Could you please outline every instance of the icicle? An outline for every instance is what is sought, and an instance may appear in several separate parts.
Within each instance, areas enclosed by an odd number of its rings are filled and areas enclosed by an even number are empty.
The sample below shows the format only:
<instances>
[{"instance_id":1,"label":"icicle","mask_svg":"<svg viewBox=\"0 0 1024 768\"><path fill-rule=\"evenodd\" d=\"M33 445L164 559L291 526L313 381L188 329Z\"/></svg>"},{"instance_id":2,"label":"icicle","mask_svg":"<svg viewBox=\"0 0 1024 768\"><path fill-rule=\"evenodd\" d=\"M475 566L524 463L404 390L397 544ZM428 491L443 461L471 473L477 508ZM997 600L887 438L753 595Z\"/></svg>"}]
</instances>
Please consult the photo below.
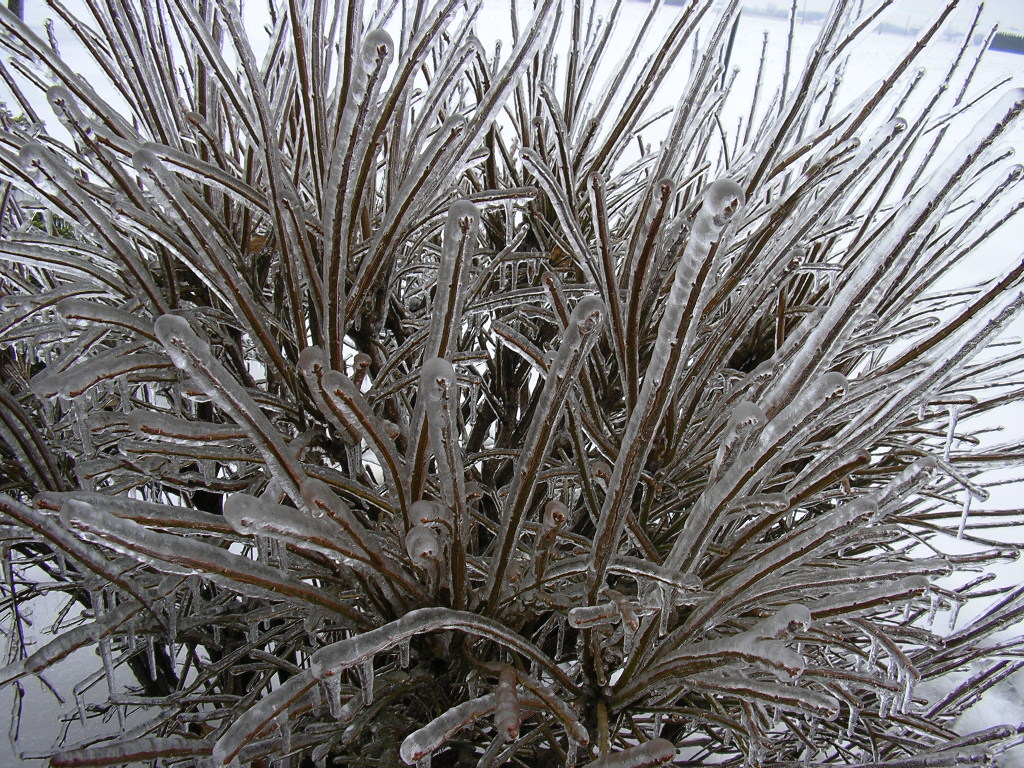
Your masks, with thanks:
<instances>
[{"instance_id":1,"label":"icicle","mask_svg":"<svg viewBox=\"0 0 1024 768\"><path fill-rule=\"evenodd\" d=\"M111 645L109 638L102 638L99 642L99 648L108 688L109 694L114 695L116 690L116 684L114 674L114 668L112 656Z\"/></svg>"},{"instance_id":2,"label":"icicle","mask_svg":"<svg viewBox=\"0 0 1024 768\"><path fill-rule=\"evenodd\" d=\"M965 490L965 499L962 513L958 529L957 538L962 539L966 526L971 506L973 495L970 489Z\"/></svg>"},{"instance_id":3,"label":"icicle","mask_svg":"<svg viewBox=\"0 0 1024 768\"><path fill-rule=\"evenodd\" d=\"M410 638L403 638L399 643L399 655L400 665L402 669L407 669L410 663Z\"/></svg>"},{"instance_id":4,"label":"icicle","mask_svg":"<svg viewBox=\"0 0 1024 768\"><path fill-rule=\"evenodd\" d=\"M959 411L955 405L948 406L949 421L945 443L943 453L943 459L949 462L952 444L955 436L955 431L957 424Z\"/></svg>"},{"instance_id":5,"label":"icicle","mask_svg":"<svg viewBox=\"0 0 1024 768\"><path fill-rule=\"evenodd\" d=\"M668 633L670 616L673 608L674 598L674 590L671 586L665 585L659 585L656 589L660 599L659 632L659 636L664 636Z\"/></svg>"},{"instance_id":6,"label":"icicle","mask_svg":"<svg viewBox=\"0 0 1024 768\"><path fill-rule=\"evenodd\" d=\"M934 592L929 592L929 607L926 620L926 623L929 628L933 626L934 622L940 603L939 595Z\"/></svg>"},{"instance_id":7,"label":"icicle","mask_svg":"<svg viewBox=\"0 0 1024 768\"><path fill-rule=\"evenodd\" d=\"M157 678L155 654L154 641L152 635L146 635L146 643L147 659L149 668L150 680L155 682Z\"/></svg>"},{"instance_id":8,"label":"icicle","mask_svg":"<svg viewBox=\"0 0 1024 768\"><path fill-rule=\"evenodd\" d=\"M428 753L416 761L416 768L431 768L431 754Z\"/></svg>"},{"instance_id":9,"label":"icicle","mask_svg":"<svg viewBox=\"0 0 1024 768\"><path fill-rule=\"evenodd\" d=\"M567 623L565 617L560 614L556 620L556 640L555 661L559 661L563 657L566 625Z\"/></svg>"},{"instance_id":10,"label":"icicle","mask_svg":"<svg viewBox=\"0 0 1024 768\"><path fill-rule=\"evenodd\" d=\"M917 682L920 678L920 674L914 667L908 667L902 670L903 678L902 682L903 684L902 698L900 706L900 711L905 714L911 709L913 701L913 693Z\"/></svg>"},{"instance_id":11,"label":"icicle","mask_svg":"<svg viewBox=\"0 0 1024 768\"><path fill-rule=\"evenodd\" d=\"M329 675L322 678L320 681L325 691L330 714L334 718L340 720L342 712L341 701L341 683L338 675Z\"/></svg>"},{"instance_id":12,"label":"icicle","mask_svg":"<svg viewBox=\"0 0 1024 768\"><path fill-rule=\"evenodd\" d=\"M579 744L572 736L568 736L566 756L566 764L567 768L573 768L576 764Z\"/></svg>"},{"instance_id":13,"label":"icicle","mask_svg":"<svg viewBox=\"0 0 1024 768\"><path fill-rule=\"evenodd\" d=\"M375 674L374 676L373 656L360 662L356 667L360 682L362 693L362 701L365 706L369 706L373 700Z\"/></svg>"},{"instance_id":14,"label":"icicle","mask_svg":"<svg viewBox=\"0 0 1024 768\"><path fill-rule=\"evenodd\" d=\"M281 751L286 755L291 752L291 730L288 716L286 711L275 719L276 725L280 735L282 743Z\"/></svg>"},{"instance_id":15,"label":"icicle","mask_svg":"<svg viewBox=\"0 0 1024 768\"><path fill-rule=\"evenodd\" d=\"M852 739L855 735L856 727L859 715L859 708L852 703L849 708L847 727L847 732L846 734L848 739Z\"/></svg>"},{"instance_id":16,"label":"icicle","mask_svg":"<svg viewBox=\"0 0 1024 768\"><path fill-rule=\"evenodd\" d=\"M888 717L892 700L892 694L887 690L883 690L879 695L878 713L880 718L884 718Z\"/></svg>"},{"instance_id":17,"label":"icicle","mask_svg":"<svg viewBox=\"0 0 1024 768\"><path fill-rule=\"evenodd\" d=\"M168 630L168 642L173 644L177 636L177 624L178 616L177 605L173 594L165 598L163 607L167 618Z\"/></svg>"},{"instance_id":18,"label":"icicle","mask_svg":"<svg viewBox=\"0 0 1024 768\"><path fill-rule=\"evenodd\" d=\"M951 605L949 617L949 631L953 631L957 622L959 612L964 602L958 599L951 601Z\"/></svg>"},{"instance_id":19,"label":"icicle","mask_svg":"<svg viewBox=\"0 0 1024 768\"><path fill-rule=\"evenodd\" d=\"M84 728L86 725L86 712L84 698L84 692L80 691L76 689L74 692L75 701L77 708L80 721Z\"/></svg>"},{"instance_id":20,"label":"icicle","mask_svg":"<svg viewBox=\"0 0 1024 768\"><path fill-rule=\"evenodd\" d=\"M254 536L256 544L258 562L265 565L269 565L269 558L270 540L265 536L258 535Z\"/></svg>"}]
</instances>

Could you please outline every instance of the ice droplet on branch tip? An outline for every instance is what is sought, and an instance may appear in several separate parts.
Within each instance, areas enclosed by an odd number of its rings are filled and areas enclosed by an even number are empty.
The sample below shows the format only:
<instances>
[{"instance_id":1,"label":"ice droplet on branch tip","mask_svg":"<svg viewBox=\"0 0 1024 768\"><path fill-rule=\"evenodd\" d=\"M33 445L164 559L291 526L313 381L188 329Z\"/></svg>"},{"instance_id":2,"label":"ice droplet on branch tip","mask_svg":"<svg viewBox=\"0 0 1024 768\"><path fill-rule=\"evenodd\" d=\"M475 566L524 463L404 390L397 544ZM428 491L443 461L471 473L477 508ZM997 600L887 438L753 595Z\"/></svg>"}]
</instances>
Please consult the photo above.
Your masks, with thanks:
<instances>
[{"instance_id":1,"label":"ice droplet on branch tip","mask_svg":"<svg viewBox=\"0 0 1024 768\"><path fill-rule=\"evenodd\" d=\"M378 28L369 32L364 39L362 53L364 67L372 70L379 57L383 57L382 69L386 69L392 60L395 46L392 38L386 30Z\"/></svg>"}]
</instances>

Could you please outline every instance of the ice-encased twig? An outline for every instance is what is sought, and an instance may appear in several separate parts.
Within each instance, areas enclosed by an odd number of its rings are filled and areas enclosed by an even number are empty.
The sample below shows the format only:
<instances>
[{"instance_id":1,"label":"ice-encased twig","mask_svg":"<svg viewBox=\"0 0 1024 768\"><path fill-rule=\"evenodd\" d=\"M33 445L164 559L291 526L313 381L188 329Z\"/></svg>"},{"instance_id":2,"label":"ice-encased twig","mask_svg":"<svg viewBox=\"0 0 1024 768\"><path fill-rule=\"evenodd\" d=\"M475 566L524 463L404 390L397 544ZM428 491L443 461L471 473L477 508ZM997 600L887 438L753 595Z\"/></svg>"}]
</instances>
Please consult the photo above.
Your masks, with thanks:
<instances>
[{"instance_id":1,"label":"ice-encased twig","mask_svg":"<svg viewBox=\"0 0 1024 768\"><path fill-rule=\"evenodd\" d=\"M380 462L387 487L393 501L399 508L404 509L407 501L402 480L403 460L385 424L376 414L364 395L350 377L339 371L329 369L323 351L317 347L306 347L299 356L298 367L302 375L324 415L337 425L342 432L350 434L353 438L365 440Z\"/></svg>"},{"instance_id":2,"label":"ice-encased twig","mask_svg":"<svg viewBox=\"0 0 1024 768\"><path fill-rule=\"evenodd\" d=\"M495 694L494 725L499 737L506 741L512 741L518 738L522 719L519 697L516 687L516 675L513 668L506 666L501 672Z\"/></svg>"},{"instance_id":3,"label":"ice-encased twig","mask_svg":"<svg viewBox=\"0 0 1024 768\"><path fill-rule=\"evenodd\" d=\"M301 465L285 443L283 438L252 398L217 359L213 356L209 344L199 338L184 318L174 315L164 315L156 320L155 332L176 366L187 373L205 393L241 427L250 435L254 445L264 458L272 476L295 502L301 503L299 485L305 474Z\"/></svg>"},{"instance_id":4,"label":"ice-encased twig","mask_svg":"<svg viewBox=\"0 0 1024 768\"><path fill-rule=\"evenodd\" d=\"M358 561L360 573L396 578L396 563L383 568L384 558L378 547L340 499L331 504L332 512L329 516L314 517L304 511L245 494L233 494L225 497L223 515L234 530L240 534L268 536L279 542L288 544L299 550L322 553L337 562L353 565ZM319 480L306 480L303 485L303 497L313 509L328 502L320 501L329 492Z\"/></svg>"},{"instance_id":5,"label":"ice-encased twig","mask_svg":"<svg viewBox=\"0 0 1024 768\"><path fill-rule=\"evenodd\" d=\"M571 695L578 695L579 689L566 672L534 645L501 623L476 614L444 608L436 607L415 610L386 625L318 649L311 655L309 668L290 678L269 694L255 703L239 716L218 741L214 749L214 758L222 765L227 765L250 740L318 682L337 676L346 670L419 634L442 631L457 631L491 640L535 661L544 669Z\"/></svg>"},{"instance_id":6,"label":"ice-encased twig","mask_svg":"<svg viewBox=\"0 0 1024 768\"><path fill-rule=\"evenodd\" d=\"M540 470L551 448L551 438L570 390L575 383L588 353L598 339L606 311L604 304L596 297L591 296L580 300L571 313L570 322L550 368L525 439L520 459L516 464L512 483L502 509L502 517L492 567L482 594L486 596L488 613L493 612L500 599L504 578L520 536L528 505L538 482Z\"/></svg>"},{"instance_id":7,"label":"ice-encased twig","mask_svg":"<svg viewBox=\"0 0 1024 768\"><path fill-rule=\"evenodd\" d=\"M620 448L598 522L591 551L592 563L587 580L588 600L595 599L609 563L614 558L625 523L626 508L631 501L644 464L651 450L654 435L678 385L678 370L691 353L697 330L708 296L703 287L711 275L719 240L723 230L744 201L743 192L735 182L724 179L713 183L704 192L702 205L680 258L658 328L658 337L647 368L636 406L632 412L620 442Z\"/></svg>"},{"instance_id":8,"label":"ice-encased twig","mask_svg":"<svg viewBox=\"0 0 1024 768\"><path fill-rule=\"evenodd\" d=\"M77 209L82 224L92 229L118 259L133 283L146 298L149 311L156 313L164 312L168 309L165 299L155 284L149 271L139 258L136 248L123 237L112 225L108 217L88 194L84 192L66 166L62 164L56 156L38 143L28 143L23 146L18 157L26 169L37 171Z\"/></svg>"},{"instance_id":9,"label":"ice-encased twig","mask_svg":"<svg viewBox=\"0 0 1024 768\"><path fill-rule=\"evenodd\" d=\"M756 471L762 478L785 458L785 454L776 454L776 446L784 445L803 429L815 423L815 417L836 398L844 395L847 387L847 379L837 372L828 372L802 389L791 403L763 426L748 448L735 458L727 470L720 471L718 480L706 488L692 508L665 559L665 567L687 570L696 568L709 542L718 529L718 520L725 510L725 504L740 493L753 480ZM738 407L742 421L754 423L762 411Z\"/></svg>"},{"instance_id":10,"label":"ice-encased twig","mask_svg":"<svg viewBox=\"0 0 1024 768\"><path fill-rule=\"evenodd\" d=\"M34 651L26 658L12 663L0 670L0 687L23 676L42 672L58 661L65 658L75 651L116 635L125 631L124 626L144 610L140 605L132 603L125 603L109 609L103 614L102 619L67 630Z\"/></svg>"},{"instance_id":11,"label":"ice-encased twig","mask_svg":"<svg viewBox=\"0 0 1024 768\"><path fill-rule=\"evenodd\" d=\"M490 693L455 706L422 727L410 734L403 740L399 753L402 760L408 765L414 765L425 756L429 755L449 740L456 732L493 712L497 702L497 694Z\"/></svg>"},{"instance_id":12,"label":"ice-encased twig","mask_svg":"<svg viewBox=\"0 0 1024 768\"><path fill-rule=\"evenodd\" d=\"M311 603L341 616L359 626L365 621L359 614L326 593L275 568L232 553L219 547L186 537L159 533L132 521L106 514L94 504L69 498L62 507L61 516L67 526L79 532L83 537L127 555L162 572L186 575L200 574L233 590L277 601L291 599Z\"/></svg>"},{"instance_id":13,"label":"ice-encased twig","mask_svg":"<svg viewBox=\"0 0 1024 768\"><path fill-rule=\"evenodd\" d=\"M424 404L443 503L451 510L452 530L450 565L453 605L457 609L464 608L468 599L466 577L466 547L469 541L469 514L466 504L465 473L461 443L457 430L458 408L458 384L455 369L446 359L435 357L425 361L420 376L420 399Z\"/></svg>"},{"instance_id":14,"label":"ice-encased twig","mask_svg":"<svg viewBox=\"0 0 1024 768\"><path fill-rule=\"evenodd\" d=\"M662 738L656 738L643 744L617 752L611 753L586 764L585 768L647 768L672 761L676 755L676 746L666 739Z\"/></svg>"},{"instance_id":15,"label":"ice-encased twig","mask_svg":"<svg viewBox=\"0 0 1024 768\"><path fill-rule=\"evenodd\" d=\"M365 138L370 132L369 119L374 110L374 104L394 53L394 44L384 30L374 30L364 40L359 55L354 56L348 82L338 82L346 88L344 103L340 103L336 126L330 131L334 134L333 149L329 161L323 206L323 264L322 268L323 298L322 316L326 324L327 350L331 367L340 369L343 360L346 277L349 261L352 221L363 201L355 197L353 176L358 174L366 161L367 144Z\"/></svg>"},{"instance_id":16,"label":"ice-encased twig","mask_svg":"<svg viewBox=\"0 0 1024 768\"><path fill-rule=\"evenodd\" d=\"M805 560L823 547L836 542L838 533L847 527L870 518L878 509L873 499L866 497L853 500L824 514L809 526L799 528L764 548L757 558L718 587L711 598L697 606L687 619L680 631L684 637L710 622L714 622L730 605L734 605L760 581L783 566L790 567Z\"/></svg>"},{"instance_id":17,"label":"ice-encased twig","mask_svg":"<svg viewBox=\"0 0 1024 768\"><path fill-rule=\"evenodd\" d=\"M71 532L60 526L54 525L53 517L38 510L27 506L5 494L0 494L0 511L51 544L58 551L76 561L86 568L130 595L159 621L160 620L152 606L146 593L131 580L127 578L101 553L89 546Z\"/></svg>"},{"instance_id":18,"label":"ice-encased twig","mask_svg":"<svg viewBox=\"0 0 1024 768\"><path fill-rule=\"evenodd\" d=\"M475 248L480 215L479 208L467 201L456 201L449 209L443 235L434 296L427 337L423 352L423 363L435 358L450 359L455 352L457 337L461 326L469 263ZM426 450L425 411L426 405L422 397L417 399L411 423L408 470L411 499L420 499L425 481L425 454Z\"/></svg>"},{"instance_id":19,"label":"ice-encased twig","mask_svg":"<svg viewBox=\"0 0 1024 768\"><path fill-rule=\"evenodd\" d=\"M51 756L49 763L56 768L82 768L86 766L99 766L131 763L193 758L197 759L210 753L213 743L204 739L170 736L168 737L146 737L111 745L97 746L59 752Z\"/></svg>"}]
</instances>

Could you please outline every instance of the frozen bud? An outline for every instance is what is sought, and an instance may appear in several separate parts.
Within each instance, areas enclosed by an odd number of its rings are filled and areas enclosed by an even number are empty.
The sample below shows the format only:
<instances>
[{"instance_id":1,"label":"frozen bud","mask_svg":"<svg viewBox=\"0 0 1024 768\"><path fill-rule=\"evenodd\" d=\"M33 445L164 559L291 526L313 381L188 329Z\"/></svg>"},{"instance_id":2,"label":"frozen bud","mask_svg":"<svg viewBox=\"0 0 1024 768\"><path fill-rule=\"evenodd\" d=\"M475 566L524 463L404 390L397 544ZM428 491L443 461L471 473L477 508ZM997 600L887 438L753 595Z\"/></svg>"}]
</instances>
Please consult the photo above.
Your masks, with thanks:
<instances>
[{"instance_id":1,"label":"frozen bud","mask_svg":"<svg viewBox=\"0 0 1024 768\"><path fill-rule=\"evenodd\" d=\"M450 523L451 517L450 510L444 505L436 501L428 500L418 500L411 505L409 510L411 521L416 525L426 525L434 523Z\"/></svg>"},{"instance_id":2,"label":"frozen bud","mask_svg":"<svg viewBox=\"0 0 1024 768\"><path fill-rule=\"evenodd\" d=\"M457 375L451 363L443 358L433 358L426 361L421 368L420 380L422 388L428 399L436 402L445 399L451 399L457 386Z\"/></svg>"},{"instance_id":3,"label":"frozen bud","mask_svg":"<svg viewBox=\"0 0 1024 768\"><path fill-rule=\"evenodd\" d=\"M405 542L407 552L415 564L425 565L425 561L437 561L440 550L440 543L434 530L427 525L420 524L412 526L406 535Z\"/></svg>"},{"instance_id":4,"label":"frozen bud","mask_svg":"<svg viewBox=\"0 0 1024 768\"><path fill-rule=\"evenodd\" d=\"M745 195L742 189L736 182L729 179L720 179L713 182L704 192L704 206L713 216L714 225L720 228L726 224L743 204L745 200Z\"/></svg>"},{"instance_id":5,"label":"frozen bud","mask_svg":"<svg viewBox=\"0 0 1024 768\"><path fill-rule=\"evenodd\" d=\"M209 346L201 341L184 318L174 315L163 315L156 320L154 325L155 333L166 349L170 358L176 367L183 370L189 368L191 364L189 357L185 350L190 350L194 353L204 355L210 355Z\"/></svg>"},{"instance_id":6,"label":"frozen bud","mask_svg":"<svg viewBox=\"0 0 1024 768\"><path fill-rule=\"evenodd\" d=\"M361 352L355 355L352 361L353 372L352 379L357 387L361 387L372 362L370 356Z\"/></svg>"},{"instance_id":7,"label":"frozen bud","mask_svg":"<svg viewBox=\"0 0 1024 768\"><path fill-rule=\"evenodd\" d=\"M788 261L787 265L787 269L791 270L795 270L801 267L807 259L807 252L804 247L797 245L791 248L787 254Z\"/></svg>"},{"instance_id":8,"label":"frozen bud","mask_svg":"<svg viewBox=\"0 0 1024 768\"><path fill-rule=\"evenodd\" d=\"M468 200L463 199L454 202L449 209L448 216L448 220L464 231L468 231L472 228L475 227L480 215L480 210L475 204Z\"/></svg>"},{"instance_id":9,"label":"frozen bud","mask_svg":"<svg viewBox=\"0 0 1024 768\"><path fill-rule=\"evenodd\" d=\"M392 37L383 29L376 29L369 32L366 36L363 43L363 51L364 65L367 69L371 69L379 63L382 68L386 68L392 60L394 52L394 43Z\"/></svg>"},{"instance_id":10,"label":"frozen bud","mask_svg":"<svg viewBox=\"0 0 1024 768\"><path fill-rule=\"evenodd\" d=\"M557 500L552 499L545 504L543 522L545 528L558 528L565 522L568 517L568 509L565 504Z\"/></svg>"},{"instance_id":11,"label":"frozen bud","mask_svg":"<svg viewBox=\"0 0 1024 768\"><path fill-rule=\"evenodd\" d=\"M327 367L323 350L319 347L315 346L311 346L303 349L298 358L298 367L301 373L308 375L322 373Z\"/></svg>"},{"instance_id":12,"label":"frozen bud","mask_svg":"<svg viewBox=\"0 0 1024 768\"><path fill-rule=\"evenodd\" d=\"M359 351L353 358L352 362L354 371L357 372L367 369L371 365L372 360L368 354Z\"/></svg>"},{"instance_id":13,"label":"frozen bud","mask_svg":"<svg viewBox=\"0 0 1024 768\"><path fill-rule=\"evenodd\" d=\"M578 326L580 336L585 338L601 328L606 312L605 304L597 296L587 296L579 301L571 313L570 322L570 328L574 325Z\"/></svg>"},{"instance_id":14,"label":"frozen bud","mask_svg":"<svg viewBox=\"0 0 1024 768\"><path fill-rule=\"evenodd\" d=\"M596 460L591 463L591 471L597 481L606 489L612 475L612 467L606 462L602 460Z\"/></svg>"},{"instance_id":15,"label":"frozen bud","mask_svg":"<svg viewBox=\"0 0 1024 768\"><path fill-rule=\"evenodd\" d=\"M465 485L466 499L470 502L475 502L480 500L483 495L483 490L478 482L474 481L467 481Z\"/></svg>"},{"instance_id":16,"label":"frozen bud","mask_svg":"<svg viewBox=\"0 0 1024 768\"><path fill-rule=\"evenodd\" d=\"M756 636L767 639L780 639L789 636L798 631L804 630L810 625L812 617L809 609L801 604L789 604L777 610L776 613L760 622L755 629Z\"/></svg>"},{"instance_id":17,"label":"frozen bud","mask_svg":"<svg viewBox=\"0 0 1024 768\"><path fill-rule=\"evenodd\" d=\"M595 606L579 606L570 610L567 617L569 626L575 629L588 629L607 624L612 624L621 617L616 605L610 602Z\"/></svg>"}]
</instances>

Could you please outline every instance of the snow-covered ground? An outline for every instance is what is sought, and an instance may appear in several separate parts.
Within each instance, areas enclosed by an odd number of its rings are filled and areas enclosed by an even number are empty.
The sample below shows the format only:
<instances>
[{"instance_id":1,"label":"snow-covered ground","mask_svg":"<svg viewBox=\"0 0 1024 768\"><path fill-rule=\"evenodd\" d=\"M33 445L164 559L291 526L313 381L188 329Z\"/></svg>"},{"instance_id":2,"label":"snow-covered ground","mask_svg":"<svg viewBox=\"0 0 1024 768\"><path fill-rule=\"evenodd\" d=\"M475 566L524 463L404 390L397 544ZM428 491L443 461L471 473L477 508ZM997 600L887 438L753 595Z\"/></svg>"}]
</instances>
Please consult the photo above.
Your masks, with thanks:
<instances>
[{"instance_id":1,"label":"snow-covered ground","mask_svg":"<svg viewBox=\"0 0 1024 768\"><path fill-rule=\"evenodd\" d=\"M53 670L46 678L64 702L36 678L21 680L21 696L12 685L0 692L0 711L9 713L10 723L21 722L21 731L0 739L0 765L37 765L37 761L18 762L18 753L43 753L65 733L60 713L70 714L76 706L71 684L81 679L83 670L100 668L98 659L89 652L79 652ZM768 33L767 72L777 74L784 66L788 22L745 13L739 26L734 62L740 69L735 85L738 94L751 92L764 32ZM879 80L913 43L913 38L876 33L863 37L852 51L840 98L850 100ZM996 723L1024 720L1024 678L1009 681L965 718L964 728L977 728ZM971 266L971 274L950 278L974 281L981 274L998 274L1021 258L1022 227L1015 225L994 238ZM985 86L1008 79L1024 80L1024 56L991 51L980 68L973 92L978 94ZM897 0L888 18L909 28L923 24L939 4L931 0ZM944 75L958 48L958 42L942 38L923 53L920 63L936 81ZM982 28L998 20L1009 28L1024 29L1024 4L1016 0L989 2ZM505 35L506 2L489 0L482 16L480 34L486 45ZM62 34L60 38L64 58L101 92L101 79L80 48ZM819 27L811 22L795 26L793 43L795 68L814 44ZM649 6L635 0L627 0L619 31L625 36L638 27ZM749 107L749 99L733 95L723 124L730 130ZM968 131L972 120L980 116L980 111L966 114L946 139L952 143ZM28 3L29 23L42 32L43 3ZM950 29L965 30L972 14L969 7L959 10L950 23ZM37 614L34 628L43 636L54 618ZM1008 139L1018 153L1024 148L1024 131L1019 129ZM999 506L1020 506L1006 491L992 502ZM801 10L823 9L823 0L801 0ZM259 28L257 9L262 4L249 0L254 30ZM599 15L606 14L612 5L611 0L597 0ZM105 698L106 681L99 679L94 700ZM1020 567L1000 575L1004 579L1020 581ZM1024 756L1018 752L1016 760L1005 763L1016 768L1024 767ZM752 7L770 7L768 0L749 0ZM40 115L49 114L44 99L37 99ZM665 6L661 13L667 18L679 9ZM117 721L104 723L103 728L118 729ZM671 103L674 94L666 92L663 105ZM775 5L789 6L788 0L776 0ZM0 101L10 98L0 87ZM35 610L45 613L45 604Z\"/></svg>"}]
</instances>

